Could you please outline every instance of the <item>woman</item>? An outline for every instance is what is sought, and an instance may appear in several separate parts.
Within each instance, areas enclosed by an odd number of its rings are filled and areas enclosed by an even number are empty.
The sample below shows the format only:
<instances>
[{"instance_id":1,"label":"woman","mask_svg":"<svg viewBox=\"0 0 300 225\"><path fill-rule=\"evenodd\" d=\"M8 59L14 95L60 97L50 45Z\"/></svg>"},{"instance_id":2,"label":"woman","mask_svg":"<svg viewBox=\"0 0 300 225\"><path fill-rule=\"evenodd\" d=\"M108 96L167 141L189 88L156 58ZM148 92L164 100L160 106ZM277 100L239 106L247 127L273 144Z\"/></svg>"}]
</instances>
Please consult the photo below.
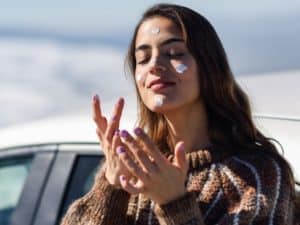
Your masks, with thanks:
<instances>
[{"instance_id":1,"label":"woman","mask_svg":"<svg viewBox=\"0 0 300 225\"><path fill-rule=\"evenodd\" d=\"M164 224L168 225L217 224L221 225L238 224L293 224L295 195L293 175L288 164L278 153L274 145L254 126L247 97L234 80L222 45L214 29L206 19L190 9L181 6L166 4L158 4L147 10L136 27L128 53L127 60L137 91L139 110L138 126L132 135L126 130L118 131L124 102L122 97L116 104L112 118L108 121L101 113L99 97L94 95L93 102L94 119L97 125L97 132L106 157L106 164L97 174L94 185L89 193L73 203L62 221L62 225L87 224L91 225L116 224Z\"/></svg>"}]
</instances>

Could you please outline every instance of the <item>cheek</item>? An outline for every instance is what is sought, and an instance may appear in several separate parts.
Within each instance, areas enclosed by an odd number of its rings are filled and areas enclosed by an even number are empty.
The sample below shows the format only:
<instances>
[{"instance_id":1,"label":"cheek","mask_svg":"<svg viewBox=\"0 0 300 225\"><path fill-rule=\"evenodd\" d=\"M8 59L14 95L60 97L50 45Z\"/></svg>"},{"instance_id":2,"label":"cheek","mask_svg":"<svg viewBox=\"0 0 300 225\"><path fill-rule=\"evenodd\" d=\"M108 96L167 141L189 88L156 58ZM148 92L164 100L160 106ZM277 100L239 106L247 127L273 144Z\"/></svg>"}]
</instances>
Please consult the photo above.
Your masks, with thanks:
<instances>
[{"instance_id":1,"label":"cheek","mask_svg":"<svg viewBox=\"0 0 300 225\"><path fill-rule=\"evenodd\" d=\"M147 108L151 108L151 106L153 102L153 97L149 92L146 87L146 83L145 85L146 79L146 74L138 73L136 73L135 78L136 85L138 92L139 95L143 103L145 104ZM159 104L158 102L157 104Z\"/></svg>"},{"instance_id":2,"label":"cheek","mask_svg":"<svg viewBox=\"0 0 300 225\"><path fill-rule=\"evenodd\" d=\"M143 75L141 74L136 74L135 76L135 80L137 85L141 84L143 81Z\"/></svg>"},{"instance_id":3,"label":"cheek","mask_svg":"<svg viewBox=\"0 0 300 225\"><path fill-rule=\"evenodd\" d=\"M137 70L134 76L135 81L137 88L138 91L142 99L144 98L143 95L144 97L145 88L146 74L142 72Z\"/></svg>"},{"instance_id":4,"label":"cheek","mask_svg":"<svg viewBox=\"0 0 300 225\"><path fill-rule=\"evenodd\" d=\"M201 97L200 94L200 78L198 74L198 72L196 69L192 71L191 70L192 74L190 81L190 84L191 90L195 90L193 92L195 96Z\"/></svg>"},{"instance_id":5,"label":"cheek","mask_svg":"<svg viewBox=\"0 0 300 225\"><path fill-rule=\"evenodd\" d=\"M145 86L146 74L141 71L136 71L135 76L134 76L136 84L138 87L141 86Z\"/></svg>"},{"instance_id":6,"label":"cheek","mask_svg":"<svg viewBox=\"0 0 300 225\"><path fill-rule=\"evenodd\" d=\"M186 90L190 90L188 95L199 95L200 84L199 81L200 78L198 74L197 66L195 62L191 60L191 61L174 62L172 65L174 68L181 83L180 87L182 88L183 95L187 95Z\"/></svg>"},{"instance_id":7,"label":"cheek","mask_svg":"<svg viewBox=\"0 0 300 225\"><path fill-rule=\"evenodd\" d=\"M200 79L198 72L198 69L197 71L196 66L192 66L194 67L191 67L188 73L190 75L186 76L188 77L188 82L189 82L192 89L197 89L198 92L200 88L200 83L199 79Z\"/></svg>"},{"instance_id":8,"label":"cheek","mask_svg":"<svg viewBox=\"0 0 300 225\"><path fill-rule=\"evenodd\" d=\"M190 70L190 66L189 63L184 61L184 60L181 61L177 60L173 60L175 61L171 61L171 64L172 68L178 76L183 76Z\"/></svg>"},{"instance_id":9,"label":"cheek","mask_svg":"<svg viewBox=\"0 0 300 225\"><path fill-rule=\"evenodd\" d=\"M188 66L185 64L181 63L175 66L175 68L176 72L180 74L184 74L188 69Z\"/></svg>"}]
</instances>

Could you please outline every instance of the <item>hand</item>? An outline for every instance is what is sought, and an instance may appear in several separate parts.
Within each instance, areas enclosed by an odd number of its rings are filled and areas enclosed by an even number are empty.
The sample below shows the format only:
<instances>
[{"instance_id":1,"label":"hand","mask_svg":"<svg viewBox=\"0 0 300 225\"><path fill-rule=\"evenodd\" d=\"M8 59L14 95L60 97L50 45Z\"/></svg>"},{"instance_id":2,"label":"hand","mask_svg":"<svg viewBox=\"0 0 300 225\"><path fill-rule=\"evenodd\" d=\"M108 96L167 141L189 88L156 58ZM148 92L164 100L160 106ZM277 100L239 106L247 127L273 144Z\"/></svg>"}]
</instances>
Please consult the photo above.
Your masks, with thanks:
<instances>
[{"instance_id":1,"label":"hand","mask_svg":"<svg viewBox=\"0 0 300 225\"><path fill-rule=\"evenodd\" d=\"M139 128L135 128L136 139L131 136L127 131L122 131L120 132L122 142L127 146L128 151L123 147L118 148L119 157L133 176L137 178L137 182L134 184L128 180L127 175L123 174L120 177L120 182L123 189L132 194L142 193L155 202L159 204L165 204L182 196L186 193L185 182L188 168L188 164L185 155L184 146L183 142L178 142L175 148L174 162L170 162L160 151L147 135Z\"/></svg>"},{"instance_id":2,"label":"hand","mask_svg":"<svg viewBox=\"0 0 300 225\"><path fill-rule=\"evenodd\" d=\"M105 174L106 178L110 184L116 186L120 186L119 176L122 174L127 174L125 175L130 176L129 172L122 162L119 159L116 153L116 147L122 145L119 135L119 125L122 112L124 105L124 99L121 97L115 105L113 113L110 121L107 121L106 117L103 116L101 112L100 100L97 94L93 98L92 106L93 112L93 118L96 124L96 132L105 155L106 159L106 169Z\"/></svg>"}]
</instances>

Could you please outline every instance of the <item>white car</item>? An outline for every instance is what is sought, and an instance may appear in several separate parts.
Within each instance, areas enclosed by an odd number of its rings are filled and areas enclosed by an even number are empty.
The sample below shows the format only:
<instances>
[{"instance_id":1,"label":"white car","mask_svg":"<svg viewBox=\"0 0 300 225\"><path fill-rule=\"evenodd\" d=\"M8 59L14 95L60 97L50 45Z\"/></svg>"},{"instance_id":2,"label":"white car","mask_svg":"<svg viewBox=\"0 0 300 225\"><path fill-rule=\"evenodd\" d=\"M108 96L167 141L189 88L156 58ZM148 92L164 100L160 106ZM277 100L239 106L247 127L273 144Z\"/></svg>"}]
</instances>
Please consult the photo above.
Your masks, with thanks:
<instances>
[{"instance_id":1,"label":"white car","mask_svg":"<svg viewBox=\"0 0 300 225\"><path fill-rule=\"evenodd\" d=\"M300 166L299 162L300 156L299 148L300 144L300 90L298 87L300 83L300 71L292 71L290 72L284 72L268 74L263 74L241 77L239 79L240 84L246 91L250 97L250 99L254 112L254 118L257 125L264 134L268 137L276 139L279 142L283 149L283 155L291 165L298 181L300 181ZM281 147L277 145L280 152L281 152Z\"/></svg>"},{"instance_id":2,"label":"white car","mask_svg":"<svg viewBox=\"0 0 300 225\"><path fill-rule=\"evenodd\" d=\"M93 121L88 114L78 116L69 116L47 119L26 124L14 126L0 130L0 137L1 141L0 148L0 225L52 225L59 224L60 219L67 209L71 202L83 195L89 190L93 182L93 175L102 162L103 155L98 142ZM122 127L130 128L130 118L134 118L130 111L126 110L128 117L123 119ZM106 106L112 108L111 103Z\"/></svg>"}]
</instances>

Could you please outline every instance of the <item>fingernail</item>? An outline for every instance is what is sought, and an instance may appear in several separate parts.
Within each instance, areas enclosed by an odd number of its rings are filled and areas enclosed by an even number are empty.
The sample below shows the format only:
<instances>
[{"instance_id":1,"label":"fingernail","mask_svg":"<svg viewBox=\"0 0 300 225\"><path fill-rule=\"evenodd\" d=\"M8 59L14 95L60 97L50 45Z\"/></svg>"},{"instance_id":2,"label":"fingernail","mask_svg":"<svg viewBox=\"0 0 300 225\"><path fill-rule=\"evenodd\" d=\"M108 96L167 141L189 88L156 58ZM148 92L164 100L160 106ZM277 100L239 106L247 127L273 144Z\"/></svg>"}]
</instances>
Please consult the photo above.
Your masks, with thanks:
<instances>
[{"instance_id":1,"label":"fingernail","mask_svg":"<svg viewBox=\"0 0 300 225\"><path fill-rule=\"evenodd\" d=\"M127 138L129 135L127 131L126 130L122 130L120 133L120 136L123 138Z\"/></svg>"},{"instance_id":2,"label":"fingernail","mask_svg":"<svg viewBox=\"0 0 300 225\"><path fill-rule=\"evenodd\" d=\"M115 136L119 136L120 131L117 129L114 133Z\"/></svg>"},{"instance_id":3,"label":"fingernail","mask_svg":"<svg viewBox=\"0 0 300 225\"><path fill-rule=\"evenodd\" d=\"M140 136L142 134L143 130L140 128L138 127L134 129L134 133L138 136Z\"/></svg>"},{"instance_id":4,"label":"fingernail","mask_svg":"<svg viewBox=\"0 0 300 225\"><path fill-rule=\"evenodd\" d=\"M124 99L123 98L119 98L117 102L115 103L115 107L119 106L122 102Z\"/></svg>"},{"instance_id":5,"label":"fingernail","mask_svg":"<svg viewBox=\"0 0 300 225\"><path fill-rule=\"evenodd\" d=\"M124 175L120 175L120 179L123 181L127 180L126 179Z\"/></svg>"},{"instance_id":6,"label":"fingernail","mask_svg":"<svg viewBox=\"0 0 300 225\"><path fill-rule=\"evenodd\" d=\"M185 148L184 143L182 143L179 148L179 151L185 151Z\"/></svg>"},{"instance_id":7,"label":"fingernail","mask_svg":"<svg viewBox=\"0 0 300 225\"><path fill-rule=\"evenodd\" d=\"M99 100L99 97L96 93L93 97L93 101L95 102L95 101Z\"/></svg>"},{"instance_id":8,"label":"fingernail","mask_svg":"<svg viewBox=\"0 0 300 225\"><path fill-rule=\"evenodd\" d=\"M119 98L118 103L119 104L120 104L125 100L123 98Z\"/></svg>"},{"instance_id":9,"label":"fingernail","mask_svg":"<svg viewBox=\"0 0 300 225\"><path fill-rule=\"evenodd\" d=\"M125 152L125 148L122 146L118 146L116 150L117 153L120 154L124 153Z\"/></svg>"}]
</instances>

